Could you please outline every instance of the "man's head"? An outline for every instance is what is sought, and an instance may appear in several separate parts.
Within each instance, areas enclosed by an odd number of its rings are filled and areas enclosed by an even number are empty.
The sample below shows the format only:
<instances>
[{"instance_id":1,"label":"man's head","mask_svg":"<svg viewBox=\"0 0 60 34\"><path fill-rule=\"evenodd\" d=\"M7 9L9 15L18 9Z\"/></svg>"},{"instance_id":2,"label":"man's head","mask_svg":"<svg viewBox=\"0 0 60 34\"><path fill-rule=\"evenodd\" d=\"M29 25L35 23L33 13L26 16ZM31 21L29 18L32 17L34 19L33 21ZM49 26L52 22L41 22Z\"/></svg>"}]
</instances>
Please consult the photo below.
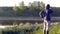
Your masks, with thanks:
<instances>
[{"instance_id":1,"label":"man's head","mask_svg":"<svg viewBox=\"0 0 60 34\"><path fill-rule=\"evenodd\" d=\"M50 7L49 3L48 5L47 3L46 9L49 9Z\"/></svg>"}]
</instances>

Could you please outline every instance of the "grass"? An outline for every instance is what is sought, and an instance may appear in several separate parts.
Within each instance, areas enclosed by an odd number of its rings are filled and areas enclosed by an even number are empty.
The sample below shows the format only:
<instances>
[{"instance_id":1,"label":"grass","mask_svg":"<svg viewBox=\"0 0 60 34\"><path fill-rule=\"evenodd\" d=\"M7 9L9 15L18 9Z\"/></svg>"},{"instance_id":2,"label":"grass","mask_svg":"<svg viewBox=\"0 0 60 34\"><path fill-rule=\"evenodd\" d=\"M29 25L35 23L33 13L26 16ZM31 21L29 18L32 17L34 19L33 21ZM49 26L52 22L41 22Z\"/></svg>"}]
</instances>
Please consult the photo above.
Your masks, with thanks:
<instances>
[{"instance_id":1,"label":"grass","mask_svg":"<svg viewBox=\"0 0 60 34\"><path fill-rule=\"evenodd\" d=\"M15 24L15 26L13 25L11 25L15 27L7 27L4 29L0 29L0 34L2 34L2 31L4 31L8 33L8 32L12 33L10 32L21 34L43 34L43 27L42 23L40 24L37 23L37 22L34 24L32 24L28 22L26 24L20 23L19 25ZM49 34L60 34L60 26L59 22L54 22L56 23L51 23L50 29L49 30ZM6 34L5 32L4 34Z\"/></svg>"}]
</instances>

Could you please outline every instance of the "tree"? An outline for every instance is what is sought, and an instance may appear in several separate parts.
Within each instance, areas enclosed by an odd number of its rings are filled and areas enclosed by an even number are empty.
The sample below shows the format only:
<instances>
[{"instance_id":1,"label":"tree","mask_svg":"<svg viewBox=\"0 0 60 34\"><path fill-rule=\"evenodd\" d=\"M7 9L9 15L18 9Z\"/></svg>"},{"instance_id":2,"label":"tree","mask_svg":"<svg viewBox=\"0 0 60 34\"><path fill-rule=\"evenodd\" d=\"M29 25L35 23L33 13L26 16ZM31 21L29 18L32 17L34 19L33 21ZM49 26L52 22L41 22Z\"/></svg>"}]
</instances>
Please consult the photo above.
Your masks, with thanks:
<instances>
[{"instance_id":1,"label":"tree","mask_svg":"<svg viewBox=\"0 0 60 34\"><path fill-rule=\"evenodd\" d=\"M18 11L18 7L15 5L14 7L13 5L13 10L16 11Z\"/></svg>"},{"instance_id":2,"label":"tree","mask_svg":"<svg viewBox=\"0 0 60 34\"><path fill-rule=\"evenodd\" d=\"M42 1L40 4L40 10L44 9L45 7L45 5Z\"/></svg>"},{"instance_id":3,"label":"tree","mask_svg":"<svg viewBox=\"0 0 60 34\"><path fill-rule=\"evenodd\" d=\"M19 9L24 10L25 9L23 0L19 5Z\"/></svg>"},{"instance_id":4,"label":"tree","mask_svg":"<svg viewBox=\"0 0 60 34\"><path fill-rule=\"evenodd\" d=\"M40 1L34 1L33 4L34 10L39 11L40 9L39 10L40 5Z\"/></svg>"},{"instance_id":5,"label":"tree","mask_svg":"<svg viewBox=\"0 0 60 34\"><path fill-rule=\"evenodd\" d=\"M28 7L31 9L35 9L33 10L39 9L40 5L40 2L38 1L34 1L32 4L30 1Z\"/></svg>"},{"instance_id":6,"label":"tree","mask_svg":"<svg viewBox=\"0 0 60 34\"><path fill-rule=\"evenodd\" d=\"M30 9L33 9L33 6L31 2L30 1L27 7Z\"/></svg>"},{"instance_id":7,"label":"tree","mask_svg":"<svg viewBox=\"0 0 60 34\"><path fill-rule=\"evenodd\" d=\"M38 1L34 1L33 3L33 7L39 8L37 7L40 6L40 2Z\"/></svg>"}]
</instances>

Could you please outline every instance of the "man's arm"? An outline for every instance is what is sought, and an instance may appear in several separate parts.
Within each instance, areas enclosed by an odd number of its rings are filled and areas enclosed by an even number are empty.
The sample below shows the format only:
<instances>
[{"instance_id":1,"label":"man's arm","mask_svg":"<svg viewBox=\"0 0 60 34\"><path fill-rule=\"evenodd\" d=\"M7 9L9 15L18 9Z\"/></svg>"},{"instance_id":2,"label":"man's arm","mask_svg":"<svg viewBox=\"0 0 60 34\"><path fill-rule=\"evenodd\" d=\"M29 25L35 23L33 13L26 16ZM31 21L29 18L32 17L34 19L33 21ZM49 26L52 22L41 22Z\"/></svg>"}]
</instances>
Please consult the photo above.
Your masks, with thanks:
<instances>
[{"instance_id":1,"label":"man's arm","mask_svg":"<svg viewBox=\"0 0 60 34\"><path fill-rule=\"evenodd\" d=\"M44 17L43 14L43 10L39 12L39 15L42 19Z\"/></svg>"}]
</instances>

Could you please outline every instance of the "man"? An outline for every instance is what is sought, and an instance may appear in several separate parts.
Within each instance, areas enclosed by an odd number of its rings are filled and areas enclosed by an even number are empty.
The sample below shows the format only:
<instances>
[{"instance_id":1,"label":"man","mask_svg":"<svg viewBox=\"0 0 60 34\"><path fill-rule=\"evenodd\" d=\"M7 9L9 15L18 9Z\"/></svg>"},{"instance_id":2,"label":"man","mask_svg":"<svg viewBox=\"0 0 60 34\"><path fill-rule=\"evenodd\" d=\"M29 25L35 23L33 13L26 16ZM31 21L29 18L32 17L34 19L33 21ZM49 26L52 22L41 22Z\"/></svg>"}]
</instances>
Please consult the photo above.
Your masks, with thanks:
<instances>
[{"instance_id":1,"label":"man","mask_svg":"<svg viewBox=\"0 0 60 34\"><path fill-rule=\"evenodd\" d=\"M38 14L42 17L40 18L43 18L44 22L43 24L44 26L43 31L44 29L44 34L48 34L49 30L50 23L51 19L50 15L52 12L52 11L49 4L48 3L44 10L43 10Z\"/></svg>"}]
</instances>

